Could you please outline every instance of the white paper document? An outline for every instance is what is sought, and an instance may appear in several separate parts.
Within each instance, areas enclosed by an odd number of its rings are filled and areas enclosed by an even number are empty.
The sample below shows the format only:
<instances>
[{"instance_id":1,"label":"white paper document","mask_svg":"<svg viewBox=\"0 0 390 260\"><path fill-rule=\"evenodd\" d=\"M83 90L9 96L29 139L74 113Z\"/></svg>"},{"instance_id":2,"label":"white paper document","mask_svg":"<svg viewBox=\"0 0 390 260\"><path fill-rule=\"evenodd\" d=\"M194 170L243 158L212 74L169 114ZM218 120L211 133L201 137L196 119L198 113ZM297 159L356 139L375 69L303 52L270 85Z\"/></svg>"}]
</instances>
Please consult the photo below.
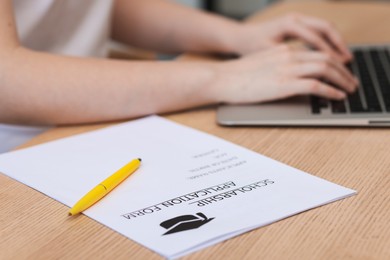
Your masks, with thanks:
<instances>
[{"instance_id":1,"label":"white paper document","mask_svg":"<svg viewBox=\"0 0 390 260\"><path fill-rule=\"evenodd\" d=\"M99 202L83 213L133 240L168 258L175 258L255 228L266 225L295 214L355 194L353 190L340 186L303 172L234 144L218 138L156 116L146 118L67 138L26 149L0 155L0 172L5 174L69 206L73 206L82 196L110 175L134 158L142 158L142 165L137 171Z\"/></svg>"}]
</instances>

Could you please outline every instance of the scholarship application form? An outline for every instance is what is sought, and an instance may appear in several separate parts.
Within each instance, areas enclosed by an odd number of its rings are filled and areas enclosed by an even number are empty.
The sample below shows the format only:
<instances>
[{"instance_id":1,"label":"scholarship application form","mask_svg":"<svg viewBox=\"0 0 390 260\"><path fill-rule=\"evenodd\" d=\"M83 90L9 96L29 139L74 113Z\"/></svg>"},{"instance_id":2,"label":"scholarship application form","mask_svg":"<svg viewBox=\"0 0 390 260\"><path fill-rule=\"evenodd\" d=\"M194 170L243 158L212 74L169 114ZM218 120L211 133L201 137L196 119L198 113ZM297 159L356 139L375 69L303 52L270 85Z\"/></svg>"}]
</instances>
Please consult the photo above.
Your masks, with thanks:
<instances>
[{"instance_id":1,"label":"scholarship application form","mask_svg":"<svg viewBox=\"0 0 390 260\"><path fill-rule=\"evenodd\" d=\"M176 258L255 228L260 227L309 209L316 207L353 195L355 191L324 180L286 165L224 140L156 116L151 116L99 130L0 155L0 172L5 174L37 190L70 207L88 191L114 172L134 158L142 158L142 164L138 170L99 202L85 211L84 214L167 258Z\"/></svg>"}]
</instances>

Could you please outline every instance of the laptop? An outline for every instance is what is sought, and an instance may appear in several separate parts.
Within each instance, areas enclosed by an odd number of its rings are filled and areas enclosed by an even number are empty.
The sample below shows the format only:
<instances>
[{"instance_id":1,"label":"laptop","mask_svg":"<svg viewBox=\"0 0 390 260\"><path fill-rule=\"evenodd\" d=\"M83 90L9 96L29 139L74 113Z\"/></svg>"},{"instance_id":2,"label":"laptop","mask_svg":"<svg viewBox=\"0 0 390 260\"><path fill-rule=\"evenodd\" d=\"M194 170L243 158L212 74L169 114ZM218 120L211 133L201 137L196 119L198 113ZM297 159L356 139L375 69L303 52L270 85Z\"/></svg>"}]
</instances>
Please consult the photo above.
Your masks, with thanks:
<instances>
[{"instance_id":1,"label":"laptop","mask_svg":"<svg viewBox=\"0 0 390 260\"><path fill-rule=\"evenodd\" d=\"M219 124L228 126L241 125L282 126L363 126L390 127L390 45L362 45L350 47L355 59L347 66L359 79L361 84L356 92L350 95L344 101L334 101L312 96L299 96L283 100L266 103L249 105L223 105L218 108L217 115L217 120Z\"/></svg>"}]
</instances>

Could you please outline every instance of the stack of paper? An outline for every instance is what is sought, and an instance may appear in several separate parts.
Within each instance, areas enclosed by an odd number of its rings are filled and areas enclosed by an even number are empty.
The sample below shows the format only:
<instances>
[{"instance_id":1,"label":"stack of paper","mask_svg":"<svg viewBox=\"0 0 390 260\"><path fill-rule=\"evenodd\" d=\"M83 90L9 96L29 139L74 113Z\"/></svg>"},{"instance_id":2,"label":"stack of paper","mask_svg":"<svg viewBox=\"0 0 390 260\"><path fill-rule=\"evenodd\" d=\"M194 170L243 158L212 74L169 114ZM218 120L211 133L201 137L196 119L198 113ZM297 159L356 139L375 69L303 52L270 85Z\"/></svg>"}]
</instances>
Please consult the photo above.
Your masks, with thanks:
<instances>
[{"instance_id":1,"label":"stack of paper","mask_svg":"<svg viewBox=\"0 0 390 260\"><path fill-rule=\"evenodd\" d=\"M0 171L15 179L32 187L67 205L71 206L93 187L134 158L142 158L142 165L137 171L98 203L84 212L88 216L166 257L175 258L237 235L252 229L263 226L295 214L354 194L354 191L313 176L218 138L169 121L158 116L153 116L96 131L1 155L0 160Z\"/></svg>"}]
</instances>

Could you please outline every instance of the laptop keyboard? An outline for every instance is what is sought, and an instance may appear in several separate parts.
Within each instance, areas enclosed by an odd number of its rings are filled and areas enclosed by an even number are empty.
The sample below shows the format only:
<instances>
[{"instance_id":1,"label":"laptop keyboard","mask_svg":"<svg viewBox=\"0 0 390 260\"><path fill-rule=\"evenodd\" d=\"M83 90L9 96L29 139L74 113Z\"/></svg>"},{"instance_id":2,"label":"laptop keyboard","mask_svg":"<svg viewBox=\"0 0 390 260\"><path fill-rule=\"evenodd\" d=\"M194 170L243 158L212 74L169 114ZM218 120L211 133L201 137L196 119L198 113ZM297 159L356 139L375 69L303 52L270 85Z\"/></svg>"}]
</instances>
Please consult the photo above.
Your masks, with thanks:
<instances>
[{"instance_id":1,"label":"laptop keyboard","mask_svg":"<svg viewBox=\"0 0 390 260\"><path fill-rule=\"evenodd\" d=\"M371 48L357 49L353 50L354 60L349 64L347 66L350 71L359 78L361 84L355 92L342 101L331 101L319 97L311 96L311 105L313 114L320 114L322 108L329 108L331 112L335 114L356 113L375 113L390 112L390 55L389 50L382 47L373 47Z\"/></svg>"}]
</instances>

